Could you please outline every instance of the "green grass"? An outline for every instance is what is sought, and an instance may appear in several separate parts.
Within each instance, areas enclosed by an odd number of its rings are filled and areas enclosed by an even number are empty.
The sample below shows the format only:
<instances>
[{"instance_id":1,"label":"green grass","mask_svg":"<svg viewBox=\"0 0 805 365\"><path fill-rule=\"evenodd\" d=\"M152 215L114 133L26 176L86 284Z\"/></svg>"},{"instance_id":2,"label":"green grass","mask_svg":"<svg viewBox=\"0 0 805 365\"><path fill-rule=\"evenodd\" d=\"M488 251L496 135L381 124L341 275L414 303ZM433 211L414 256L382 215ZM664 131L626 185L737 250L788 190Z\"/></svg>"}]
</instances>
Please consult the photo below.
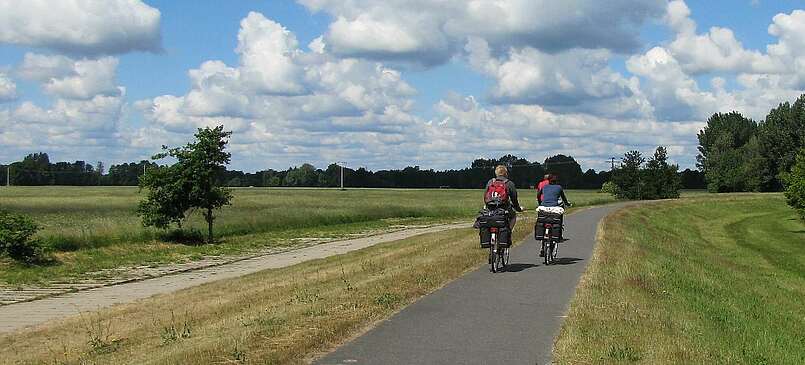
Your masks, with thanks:
<instances>
[{"instance_id":1,"label":"green grass","mask_svg":"<svg viewBox=\"0 0 805 365\"><path fill-rule=\"evenodd\" d=\"M216 232L219 242L213 245L195 245L179 244L165 236L164 232L142 227L134 211L141 196L136 187L13 187L0 189L0 208L30 214L42 227L38 237L55 249L56 264L41 266L25 266L0 257L0 283L24 284L83 277L88 273L122 266L153 265L191 260L210 255L232 255L264 248L293 245L293 239L308 237L341 237L389 228L396 225L426 224L457 220L471 219L480 207L482 192L477 190L403 189L350 189L346 191L323 189L244 188L234 190L233 204L221 210L216 221ZM591 191L568 191L568 197L579 206L613 202L611 197ZM193 214L185 228L203 230L205 226L199 214ZM522 204L531 210L534 206L533 191L521 190Z\"/></svg>"},{"instance_id":2,"label":"green grass","mask_svg":"<svg viewBox=\"0 0 805 365\"><path fill-rule=\"evenodd\" d=\"M360 333L377 321L387 318L416 299L441 287L446 283L485 263L488 250L478 249L478 235L475 229L455 229L382 244L358 251L304 263L283 269L267 270L235 279L219 281L165 295L156 296L130 304L117 306L12 334L0 335L0 364L220 364L237 363L262 364L301 364ZM524 218L515 229L515 241L529 236L532 222Z\"/></svg>"},{"instance_id":3,"label":"green grass","mask_svg":"<svg viewBox=\"0 0 805 365\"><path fill-rule=\"evenodd\" d=\"M778 194L737 194L693 198L655 204L624 210L604 220L594 258L577 291L555 347L555 361L564 364L637 363L658 364L805 364L805 227Z\"/></svg>"}]
</instances>

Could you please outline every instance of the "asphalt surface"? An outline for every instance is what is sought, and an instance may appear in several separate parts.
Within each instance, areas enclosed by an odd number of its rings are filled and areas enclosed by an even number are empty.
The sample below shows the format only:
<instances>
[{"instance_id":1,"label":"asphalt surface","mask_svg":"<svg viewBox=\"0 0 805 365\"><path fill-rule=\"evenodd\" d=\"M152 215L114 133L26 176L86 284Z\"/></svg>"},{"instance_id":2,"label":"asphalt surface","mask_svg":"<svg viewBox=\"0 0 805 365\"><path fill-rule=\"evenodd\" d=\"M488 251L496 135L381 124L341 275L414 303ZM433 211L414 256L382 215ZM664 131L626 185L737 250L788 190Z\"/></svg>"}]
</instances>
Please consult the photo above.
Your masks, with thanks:
<instances>
[{"instance_id":1,"label":"asphalt surface","mask_svg":"<svg viewBox=\"0 0 805 365\"><path fill-rule=\"evenodd\" d=\"M584 210L565 217L565 242L560 245L557 264L545 266L538 255L539 246L532 236L511 251L510 266L505 272L492 274L487 265L465 275L437 291L421 299L359 337L313 363L323 364L550 364L554 338L558 331L578 282L590 259L594 247L598 222L609 213L624 205L615 204Z\"/></svg>"}]
</instances>

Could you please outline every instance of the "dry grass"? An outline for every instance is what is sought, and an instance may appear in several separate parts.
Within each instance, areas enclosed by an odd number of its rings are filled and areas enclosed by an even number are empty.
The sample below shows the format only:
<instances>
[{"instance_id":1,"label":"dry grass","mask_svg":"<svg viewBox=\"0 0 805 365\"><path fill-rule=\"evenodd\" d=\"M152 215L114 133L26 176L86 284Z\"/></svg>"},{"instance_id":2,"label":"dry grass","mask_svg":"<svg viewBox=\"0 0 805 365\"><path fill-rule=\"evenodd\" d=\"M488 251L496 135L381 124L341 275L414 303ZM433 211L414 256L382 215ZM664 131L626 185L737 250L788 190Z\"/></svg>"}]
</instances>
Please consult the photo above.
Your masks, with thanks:
<instances>
[{"instance_id":1,"label":"dry grass","mask_svg":"<svg viewBox=\"0 0 805 365\"><path fill-rule=\"evenodd\" d=\"M461 229L425 235L373 247L352 253L309 262L283 269L266 271L231 280L220 281L126 305L119 306L48 325L42 328L0 337L3 364L125 364L206 364L251 363L270 364L301 363L347 339L379 320L387 317L406 305L485 262L487 251L478 248L477 230ZM528 220L522 218L514 235L518 240L530 233Z\"/></svg>"}]
</instances>

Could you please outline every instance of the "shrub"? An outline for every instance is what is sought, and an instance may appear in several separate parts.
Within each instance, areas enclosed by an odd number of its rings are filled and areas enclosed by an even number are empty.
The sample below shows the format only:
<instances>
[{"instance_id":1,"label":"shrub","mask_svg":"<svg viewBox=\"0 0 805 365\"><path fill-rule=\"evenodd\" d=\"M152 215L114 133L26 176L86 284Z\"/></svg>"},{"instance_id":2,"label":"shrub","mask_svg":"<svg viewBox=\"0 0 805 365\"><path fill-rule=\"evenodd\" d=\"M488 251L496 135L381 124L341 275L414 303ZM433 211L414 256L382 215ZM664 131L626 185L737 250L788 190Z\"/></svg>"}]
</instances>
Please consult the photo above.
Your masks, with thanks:
<instances>
[{"instance_id":1,"label":"shrub","mask_svg":"<svg viewBox=\"0 0 805 365\"><path fill-rule=\"evenodd\" d=\"M44 254L44 249L40 241L31 238L39 228L32 219L24 215L0 211L0 252L4 252L13 259L29 263L33 263L41 259Z\"/></svg>"},{"instance_id":2,"label":"shrub","mask_svg":"<svg viewBox=\"0 0 805 365\"><path fill-rule=\"evenodd\" d=\"M788 204L797 211L801 219L805 221L805 148L802 148L797 155L796 161L790 172L782 174L782 179L785 186L785 194Z\"/></svg>"},{"instance_id":3,"label":"shrub","mask_svg":"<svg viewBox=\"0 0 805 365\"><path fill-rule=\"evenodd\" d=\"M610 181L608 181L603 184L601 188L600 193L611 194L609 195L617 196L618 192L617 190L617 186L614 182Z\"/></svg>"}]
</instances>

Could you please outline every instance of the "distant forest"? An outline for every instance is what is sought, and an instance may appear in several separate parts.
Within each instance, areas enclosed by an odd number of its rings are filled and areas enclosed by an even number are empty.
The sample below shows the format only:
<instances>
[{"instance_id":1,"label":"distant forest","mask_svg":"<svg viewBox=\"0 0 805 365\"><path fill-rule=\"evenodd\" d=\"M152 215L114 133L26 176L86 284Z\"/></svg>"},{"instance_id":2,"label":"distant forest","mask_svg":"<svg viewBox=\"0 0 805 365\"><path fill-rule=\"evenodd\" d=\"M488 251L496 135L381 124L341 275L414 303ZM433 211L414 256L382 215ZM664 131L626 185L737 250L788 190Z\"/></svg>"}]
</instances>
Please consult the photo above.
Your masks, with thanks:
<instances>
[{"instance_id":1,"label":"distant forest","mask_svg":"<svg viewBox=\"0 0 805 365\"><path fill-rule=\"evenodd\" d=\"M599 189L610 177L610 171L583 170L572 156L557 155L540 162L534 162L515 156L507 155L497 159L477 159L464 169L437 171L416 166L397 170L370 171L364 168L344 168L344 187L403 188L481 188L492 175L494 167L499 164L509 166L511 178L518 187L532 187L546 172L559 175L561 184L570 189ZM83 161L51 163L46 153L34 153L9 166L0 164L0 184L22 185L137 186L139 178L147 168L157 165L152 162L144 161L112 165L106 170L102 161L93 165ZM220 183L231 187L340 187L341 167L333 163L325 169L317 168L308 163L282 171L268 170L251 173L235 170L225 170L220 176ZM703 173L688 169L680 173L683 189L702 189L706 187ZM10 170L11 177L7 180L6 172Z\"/></svg>"}]
</instances>

